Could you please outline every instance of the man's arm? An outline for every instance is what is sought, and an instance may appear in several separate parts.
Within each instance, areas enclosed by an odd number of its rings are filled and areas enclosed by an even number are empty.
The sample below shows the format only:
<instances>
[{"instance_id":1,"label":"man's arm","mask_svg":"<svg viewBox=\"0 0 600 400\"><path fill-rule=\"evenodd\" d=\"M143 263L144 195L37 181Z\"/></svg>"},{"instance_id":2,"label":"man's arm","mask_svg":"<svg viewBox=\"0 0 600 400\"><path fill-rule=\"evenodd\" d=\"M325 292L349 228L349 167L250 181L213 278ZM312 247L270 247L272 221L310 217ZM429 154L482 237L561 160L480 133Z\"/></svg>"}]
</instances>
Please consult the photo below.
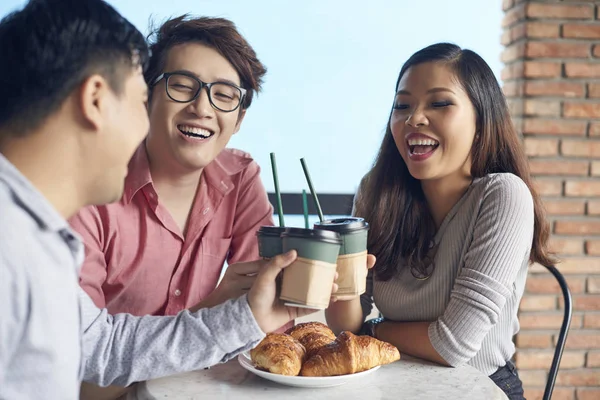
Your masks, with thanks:
<instances>
[{"instance_id":1,"label":"man's arm","mask_svg":"<svg viewBox=\"0 0 600 400\"><path fill-rule=\"evenodd\" d=\"M257 345L267 332L271 332L291 320L315 312L311 309L287 307L277 297L275 280L282 270L296 259L297 255L294 250L267 261L257 261L260 271L252 288L247 295L226 302L210 309L201 309L194 313L184 310L176 316L152 316L136 317L126 314L109 315L105 309L99 310L84 292L80 290L80 303L83 327L84 379L104 386L112 384L125 386L131 383L176 373L200 369L229 360L241 352L249 350ZM337 285L333 284L332 292L337 291Z\"/></svg>"},{"instance_id":2,"label":"man's arm","mask_svg":"<svg viewBox=\"0 0 600 400\"><path fill-rule=\"evenodd\" d=\"M113 385L126 386L135 382L181 372L199 369L227 361L239 353L251 349L265 336L252 314L246 296L226 302L210 309L201 309L194 313L184 310L176 316L151 316L137 317L127 314L109 315L106 309L98 309L86 293L80 290L80 300L84 331L83 344L85 363L84 381L97 383L102 386Z\"/></svg>"}]
</instances>

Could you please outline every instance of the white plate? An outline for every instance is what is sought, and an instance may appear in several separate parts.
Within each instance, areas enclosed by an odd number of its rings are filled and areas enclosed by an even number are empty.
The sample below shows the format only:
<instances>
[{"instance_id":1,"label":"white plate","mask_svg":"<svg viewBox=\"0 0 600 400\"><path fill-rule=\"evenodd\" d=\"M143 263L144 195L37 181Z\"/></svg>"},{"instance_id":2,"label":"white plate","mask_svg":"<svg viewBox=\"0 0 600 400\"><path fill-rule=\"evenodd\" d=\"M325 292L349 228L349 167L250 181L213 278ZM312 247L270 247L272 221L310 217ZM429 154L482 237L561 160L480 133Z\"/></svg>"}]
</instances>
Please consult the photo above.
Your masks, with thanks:
<instances>
[{"instance_id":1,"label":"white plate","mask_svg":"<svg viewBox=\"0 0 600 400\"><path fill-rule=\"evenodd\" d=\"M257 369L253 364L248 353L243 353L238 356L238 360L241 366L247 370L265 379L284 385L297 387L314 388L330 387L344 384L350 381L360 379L376 371L381 366L378 366L366 371L352 374L338 376L322 377L285 376L264 371Z\"/></svg>"}]
</instances>

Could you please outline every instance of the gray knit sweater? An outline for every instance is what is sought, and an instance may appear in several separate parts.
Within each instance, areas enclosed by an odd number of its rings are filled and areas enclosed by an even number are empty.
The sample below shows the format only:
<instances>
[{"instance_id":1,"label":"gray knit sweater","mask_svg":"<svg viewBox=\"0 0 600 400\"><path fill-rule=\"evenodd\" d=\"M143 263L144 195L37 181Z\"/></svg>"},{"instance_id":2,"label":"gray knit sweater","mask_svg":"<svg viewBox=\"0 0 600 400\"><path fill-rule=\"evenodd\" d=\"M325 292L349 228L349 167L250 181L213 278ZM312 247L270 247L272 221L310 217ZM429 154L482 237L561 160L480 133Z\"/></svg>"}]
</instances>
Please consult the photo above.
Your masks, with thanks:
<instances>
[{"instance_id":1,"label":"gray knit sweater","mask_svg":"<svg viewBox=\"0 0 600 400\"><path fill-rule=\"evenodd\" d=\"M517 311L524 289L533 237L534 213L532 196L524 182L514 174L502 173L475 179L467 191L447 215L434 239L437 248L434 273L426 280L416 280L408 268L403 268L400 274L386 282L368 277L367 291L361 298L364 316L371 312L373 301L384 317L394 321L432 321L428 333L433 346L448 363L454 366L467 363L489 376L513 356L515 350L512 338L519 330Z\"/></svg>"}]
</instances>

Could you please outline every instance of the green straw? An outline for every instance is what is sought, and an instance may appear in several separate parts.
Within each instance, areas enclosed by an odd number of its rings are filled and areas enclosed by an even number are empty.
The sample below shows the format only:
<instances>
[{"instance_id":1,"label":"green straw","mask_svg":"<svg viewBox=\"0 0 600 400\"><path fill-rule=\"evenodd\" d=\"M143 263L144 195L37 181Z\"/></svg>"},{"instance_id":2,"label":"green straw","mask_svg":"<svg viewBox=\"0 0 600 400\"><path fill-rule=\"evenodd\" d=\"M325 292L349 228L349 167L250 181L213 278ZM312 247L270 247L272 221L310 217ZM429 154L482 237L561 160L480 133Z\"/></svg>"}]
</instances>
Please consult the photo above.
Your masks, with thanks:
<instances>
[{"instance_id":1,"label":"green straw","mask_svg":"<svg viewBox=\"0 0 600 400\"><path fill-rule=\"evenodd\" d=\"M282 205L281 196L278 179L277 169L275 157L275 153L271 152L270 155L272 170L275 189L276 196L277 210L279 219L279 223L280 227L285 227Z\"/></svg>"},{"instance_id":2,"label":"green straw","mask_svg":"<svg viewBox=\"0 0 600 400\"><path fill-rule=\"evenodd\" d=\"M307 197L306 190L302 190L303 210L305 226L306 229L309 229L309 219L308 210Z\"/></svg>"},{"instance_id":3,"label":"green straw","mask_svg":"<svg viewBox=\"0 0 600 400\"><path fill-rule=\"evenodd\" d=\"M300 161L302 165L307 182L312 195L319 218L322 223L324 219L324 218L318 198L313 185L304 158L301 158Z\"/></svg>"}]
</instances>

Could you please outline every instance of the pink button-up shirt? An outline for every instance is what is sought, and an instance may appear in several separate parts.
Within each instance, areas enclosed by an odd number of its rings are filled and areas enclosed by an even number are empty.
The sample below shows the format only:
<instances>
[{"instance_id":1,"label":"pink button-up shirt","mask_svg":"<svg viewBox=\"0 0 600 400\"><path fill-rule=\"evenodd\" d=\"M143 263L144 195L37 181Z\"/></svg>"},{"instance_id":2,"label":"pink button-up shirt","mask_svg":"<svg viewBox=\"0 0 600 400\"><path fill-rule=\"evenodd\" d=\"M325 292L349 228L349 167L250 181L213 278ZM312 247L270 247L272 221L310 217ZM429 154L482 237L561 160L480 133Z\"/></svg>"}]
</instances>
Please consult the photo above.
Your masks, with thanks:
<instances>
[{"instance_id":1,"label":"pink button-up shirt","mask_svg":"<svg viewBox=\"0 0 600 400\"><path fill-rule=\"evenodd\" d=\"M123 312L139 315L172 315L201 301L215 289L225 261L232 263L259 259L255 233L261 225L273 225L272 216L273 210L259 176L260 168L248 154L238 150L226 149L204 169L192 208L185 238L167 210L160 202L152 182L144 142L131 160L123 197L118 203L85 208L69 220L72 226L84 239L86 258L80 274L80 284L99 307L105 307L113 314Z\"/></svg>"}]
</instances>

